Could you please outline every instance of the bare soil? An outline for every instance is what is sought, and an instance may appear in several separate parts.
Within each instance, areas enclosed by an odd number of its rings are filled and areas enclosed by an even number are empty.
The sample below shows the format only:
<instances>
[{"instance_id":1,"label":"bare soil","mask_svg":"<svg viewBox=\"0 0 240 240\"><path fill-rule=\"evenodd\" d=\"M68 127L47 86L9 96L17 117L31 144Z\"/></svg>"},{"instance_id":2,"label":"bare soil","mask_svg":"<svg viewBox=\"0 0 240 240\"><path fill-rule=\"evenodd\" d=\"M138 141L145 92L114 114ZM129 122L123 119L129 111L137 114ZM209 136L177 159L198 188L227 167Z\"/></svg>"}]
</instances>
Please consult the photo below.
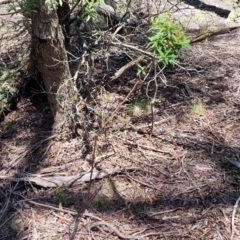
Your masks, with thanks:
<instances>
[{"instance_id":1,"label":"bare soil","mask_svg":"<svg viewBox=\"0 0 240 240\"><path fill-rule=\"evenodd\" d=\"M107 172L107 177L92 181L91 200L82 214L88 192L89 182L61 188L44 188L27 181L17 181L22 175L48 177L71 176L90 172L94 140L93 135L97 134L102 122L98 119L106 119L126 96L136 82L136 68L126 72L121 78L102 89L93 105L94 114L88 109L85 114L91 126L88 130L90 137L75 137L61 139L51 131L52 119L46 97L32 86L28 87L18 103L16 109L8 114L0 124L0 176L1 180L0 195L0 239L68 239L75 229L75 239L147 239L151 240L162 239L230 239L234 229L234 239L240 239L240 221L239 210L234 215L234 206L239 196L240 170L231 163L238 163L240 150L240 84L239 71L240 49L240 29L212 37L192 45L192 49L182 55L181 66L165 69L166 82L159 79L157 88L157 100L153 107L154 117L153 121L150 105L146 103L142 109L134 108L138 102L144 103L147 93L151 96L156 87L153 82L141 80L133 96L122 106L97 142L95 170ZM195 6L183 4L196 13L189 35L194 37L213 27L224 27L234 25L225 22L230 3L218 1L202 4L202 11L197 0ZM95 59L93 77L97 81L111 75L127 63L125 59L114 56L109 58L108 63L104 63L101 58ZM216 13L209 15L208 9ZM181 15L188 14L182 10ZM195 1L184 1L189 4Z\"/></svg>"}]
</instances>

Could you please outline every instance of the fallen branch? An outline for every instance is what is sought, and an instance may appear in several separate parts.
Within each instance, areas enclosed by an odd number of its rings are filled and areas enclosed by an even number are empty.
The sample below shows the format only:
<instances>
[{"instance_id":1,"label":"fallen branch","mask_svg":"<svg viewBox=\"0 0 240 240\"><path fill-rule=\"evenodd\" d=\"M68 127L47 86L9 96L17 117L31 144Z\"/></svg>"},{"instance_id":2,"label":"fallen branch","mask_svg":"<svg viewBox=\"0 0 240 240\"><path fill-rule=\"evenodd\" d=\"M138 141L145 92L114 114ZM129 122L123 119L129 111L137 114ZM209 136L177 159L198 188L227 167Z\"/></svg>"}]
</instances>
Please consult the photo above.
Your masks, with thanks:
<instances>
[{"instance_id":1,"label":"fallen branch","mask_svg":"<svg viewBox=\"0 0 240 240\"><path fill-rule=\"evenodd\" d=\"M140 56L135 59L134 59L124 66L117 71L110 79L111 82L117 79L126 71L133 66L138 64L139 63L143 60L145 56L143 55Z\"/></svg>"},{"instance_id":2,"label":"fallen branch","mask_svg":"<svg viewBox=\"0 0 240 240\"><path fill-rule=\"evenodd\" d=\"M202 34L198 36L193 38L190 42L190 44L196 43L204 40L214 36L228 33L239 28L240 28L240 26L233 26L235 27L231 27L220 29L218 29L214 31L210 31Z\"/></svg>"},{"instance_id":3,"label":"fallen branch","mask_svg":"<svg viewBox=\"0 0 240 240\"><path fill-rule=\"evenodd\" d=\"M56 176L58 175L47 177L46 176L39 174L30 174L23 177L15 178L12 179L13 182L18 182L20 181L29 182L45 188L60 187L64 186L65 187L70 187L79 184L83 184L87 182L89 182L91 173L83 173L85 174L80 174L72 176ZM110 174L104 171L100 171L94 170L92 173L91 181L93 180L100 179L104 178L108 176L126 171L138 170L135 168L131 168L127 169L117 169L113 170Z\"/></svg>"}]
</instances>

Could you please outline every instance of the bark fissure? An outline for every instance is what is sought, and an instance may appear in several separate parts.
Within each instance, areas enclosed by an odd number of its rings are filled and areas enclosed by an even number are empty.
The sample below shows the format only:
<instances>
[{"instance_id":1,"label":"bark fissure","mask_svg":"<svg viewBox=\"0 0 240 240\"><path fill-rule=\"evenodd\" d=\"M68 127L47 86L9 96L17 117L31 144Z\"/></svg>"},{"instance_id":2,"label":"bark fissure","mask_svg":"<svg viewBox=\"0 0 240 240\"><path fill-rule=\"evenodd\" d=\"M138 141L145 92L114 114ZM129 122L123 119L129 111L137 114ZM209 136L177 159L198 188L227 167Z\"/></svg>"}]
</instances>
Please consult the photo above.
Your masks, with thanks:
<instances>
[{"instance_id":1,"label":"bark fissure","mask_svg":"<svg viewBox=\"0 0 240 240\"><path fill-rule=\"evenodd\" d=\"M43 0L38 0L38 11L33 12L32 17L32 42L31 61L35 72L39 72L43 80L46 92L47 92L50 108L55 120L55 130L62 126L63 123L67 121L72 121L69 119L79 98L77 90L74 86L74 82L69 67L67 54L65 49L63 32L58 18L57 9L54 9Z\"/></svg>"}]
</instances>

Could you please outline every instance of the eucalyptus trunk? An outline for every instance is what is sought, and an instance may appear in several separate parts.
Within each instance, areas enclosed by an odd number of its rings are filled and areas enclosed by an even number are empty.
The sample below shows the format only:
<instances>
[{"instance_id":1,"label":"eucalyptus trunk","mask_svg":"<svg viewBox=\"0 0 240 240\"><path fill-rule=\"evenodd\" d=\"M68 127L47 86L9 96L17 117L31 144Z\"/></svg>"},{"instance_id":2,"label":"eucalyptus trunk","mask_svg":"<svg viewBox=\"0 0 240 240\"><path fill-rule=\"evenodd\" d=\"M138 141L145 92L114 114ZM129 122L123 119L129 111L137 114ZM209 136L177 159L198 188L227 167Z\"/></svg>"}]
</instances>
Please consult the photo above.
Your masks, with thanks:
<instances>
[{"instance_id":1,"label":"eucalyptus trunk","mask_svg":"<svg viewBox=\"0 0 240 240\"><path fill-rule=\"evenodd\" d=\"M77 100L78 96L77 90L74 86L74 82L69 68L68 59L65 47L65 41L63 32L59 20L58 11L57 7L52 7L43 0L37 0L37 10L33 12L31 17L32 23L32 36L31 63L33 70L41 76L46 90L51 111L54 118L54 130L60 130L66 122L69 127L69 122L73 120L69 118L72 114L73 107Z\"/></svg>"}]
</instances>

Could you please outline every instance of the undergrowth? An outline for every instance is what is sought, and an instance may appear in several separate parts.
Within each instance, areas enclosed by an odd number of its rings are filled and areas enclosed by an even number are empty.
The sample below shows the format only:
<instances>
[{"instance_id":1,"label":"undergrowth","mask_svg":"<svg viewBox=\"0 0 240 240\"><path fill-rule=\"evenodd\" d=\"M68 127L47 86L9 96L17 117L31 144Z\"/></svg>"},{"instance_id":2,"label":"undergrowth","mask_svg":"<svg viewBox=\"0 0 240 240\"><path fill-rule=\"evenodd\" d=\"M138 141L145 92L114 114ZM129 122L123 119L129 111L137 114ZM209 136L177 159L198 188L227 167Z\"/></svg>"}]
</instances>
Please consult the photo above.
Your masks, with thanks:
<instances>
[{"instance_id":1,"label":"undergrowth","mask_svg":"<svg viewBox=\"0 0 240 240\"><path fill-rule=\"evenodd\" d=\"M150 37L147 39L149 40L148 47L152 48L157 60L165 65L174 64L178 63L178 57L180 50L189 48L190 46L189 41L182 26L176 22L172 19L170 14L165 14L167 15L162 15L155 17L151 19L149 33L150 31Z\"/></svg>"}]
</instances>

